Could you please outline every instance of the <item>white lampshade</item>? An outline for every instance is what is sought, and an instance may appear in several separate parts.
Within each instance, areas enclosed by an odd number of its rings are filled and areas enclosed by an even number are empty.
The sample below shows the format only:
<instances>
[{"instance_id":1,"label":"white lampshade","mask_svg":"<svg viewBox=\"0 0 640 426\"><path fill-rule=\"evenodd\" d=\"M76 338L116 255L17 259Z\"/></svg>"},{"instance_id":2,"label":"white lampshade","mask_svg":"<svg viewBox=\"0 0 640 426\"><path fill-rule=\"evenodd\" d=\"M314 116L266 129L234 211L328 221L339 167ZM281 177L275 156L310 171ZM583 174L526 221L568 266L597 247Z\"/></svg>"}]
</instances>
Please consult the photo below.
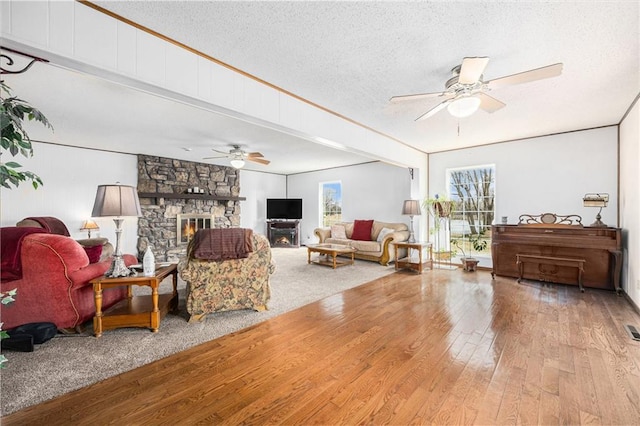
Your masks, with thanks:
<instances>
[{"instance_id":1,"label":"white lampshade","mask_svg":"<svg viewBox=\"0 0 640 426\"><path fill-rule=\"evenodd\" d=\"M231 166L237 169L238 169L242 168L245 164L245 161L241 159L231 159L230 162Z\"/></svg>"},{"instance_id":2,"label":"white lampshade","mask_svg":"<svg viewBox=\"0 0 640 426\"><path fill-rule=\"evenodd\" d=\"M133 216L138 217L142 215L136 188L131 186L114 184L112 185L99 185L97 191L92 213L92 217L114 217Z\"/></svg>"},{"instance_id":3,"label":"white lampshade","mask_svg":"<svg viewBox=\"0 0 640 426\"><path fill-rule=\"evenodd\" d=\"M461 118L467 117L473 114L478 108L481 102L479 98L471 96L464 96L455 100L448 105L448 110L450 114L456 117Z\"/></svg>"}]
</instances>

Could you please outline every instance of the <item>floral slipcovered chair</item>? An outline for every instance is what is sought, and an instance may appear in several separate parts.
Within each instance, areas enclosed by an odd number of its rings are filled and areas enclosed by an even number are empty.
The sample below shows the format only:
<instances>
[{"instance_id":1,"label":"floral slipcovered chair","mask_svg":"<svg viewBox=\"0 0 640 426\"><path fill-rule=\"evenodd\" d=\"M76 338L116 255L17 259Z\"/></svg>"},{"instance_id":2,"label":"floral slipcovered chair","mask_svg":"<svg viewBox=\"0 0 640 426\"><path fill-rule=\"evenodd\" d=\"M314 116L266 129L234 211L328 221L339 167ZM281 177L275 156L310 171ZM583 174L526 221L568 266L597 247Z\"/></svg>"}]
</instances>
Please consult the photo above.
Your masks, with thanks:
<instances>
[{"instance_id":1,"label":"floral slipcovered chair","mask_svg":"<svg viewBox=\"0 0 640 426\"><path fill-rule=\"evenodd\" d=\"M253 249L246 258L223 260L211 260L194 258L194 243L196 239L191 240L187 249L187 256L179 262L178 268L180 276L186 283L186 308L189 314L189 322L202 321L206 315L210 313L230 310L251 309L258 311L268 310L267 303L270 299L271 295L269 283L270 276L275 270L275 264L272 259L272 255L269 242L265 236L253 233L251 237Z\"/></svg>"}]
</instances>

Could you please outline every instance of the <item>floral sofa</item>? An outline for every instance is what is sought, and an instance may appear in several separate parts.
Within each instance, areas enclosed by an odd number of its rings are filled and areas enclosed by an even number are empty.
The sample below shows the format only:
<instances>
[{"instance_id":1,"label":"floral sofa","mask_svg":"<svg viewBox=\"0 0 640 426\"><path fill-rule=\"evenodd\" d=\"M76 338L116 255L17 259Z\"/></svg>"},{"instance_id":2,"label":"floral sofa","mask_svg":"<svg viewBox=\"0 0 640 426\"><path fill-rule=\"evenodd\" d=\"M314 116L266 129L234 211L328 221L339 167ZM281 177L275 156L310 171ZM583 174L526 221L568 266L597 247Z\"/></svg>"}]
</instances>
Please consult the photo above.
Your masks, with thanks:
<instances>
[{"instance_id":1,"label":"floral sofa","mask_svg":"<svg viewBox=\"0 0 640 426\"><path fill-rule=\"evenodd\" d=\"M187 256L179 262L178 269L180 276L186 283L186 308L189 315L189 322L202 321L207 314L222 311L245 309L252 309L258 311L266 310L271 294L269 283L270 276L275 270L275 264L272 259L271 247L266 237L259 234L253 233L252 238L253 251L245 258L221 260L196 259L193 255L193 244L195 240L191 240L187 249Z\"/></svg>"},{"instance_id":2,"label":"floral sofa","mask_svg":"<svg viewBox=\"0 0 640 426\"><path fill-rule=\"evenodd\" d=\"M374 261L378 262L384 266L395 260L394 255L394 249L391 244L393 241L402 242L408 240L410 233L406 224L402 223L391 223L376 221L368 221L340 222L335 224L329 228L316 228L314 233L319 239L319 243L327 243L347 245L356 249L355 258ZM355 228L358 222L372 222L370 230L366 235L362 237L353 238ZM403 258L406 253L400 249L399 254Z\"/></svg>"}]
</instances>

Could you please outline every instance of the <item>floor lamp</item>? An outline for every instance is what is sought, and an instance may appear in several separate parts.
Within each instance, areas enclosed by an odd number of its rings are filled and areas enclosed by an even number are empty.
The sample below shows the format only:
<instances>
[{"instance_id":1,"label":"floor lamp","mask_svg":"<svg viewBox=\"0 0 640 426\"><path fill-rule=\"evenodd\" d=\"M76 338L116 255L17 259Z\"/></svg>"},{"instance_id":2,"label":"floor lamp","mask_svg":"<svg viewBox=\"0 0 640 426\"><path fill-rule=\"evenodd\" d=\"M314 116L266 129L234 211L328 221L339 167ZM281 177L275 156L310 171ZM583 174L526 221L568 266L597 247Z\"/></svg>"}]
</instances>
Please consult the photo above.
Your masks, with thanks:
<instances>
[{"instance_id":1,"label":"floor lamp","mask_svg":"<svg viewBox=\"0 0 640 426\"><path fill-rule=\"evenodd\" d=\"M99 185L97 191L92 213L92 217L113 217L116 227L116 245L115 252L111 266L104 275L112 278L129 276L135 273L127 268L123 259L120 244L122 230L121 226L125 216L131 216L138 217L142 215L136 188L131 186L121 185L117 183L113 185Z\"/></svg>"}]
</instances>

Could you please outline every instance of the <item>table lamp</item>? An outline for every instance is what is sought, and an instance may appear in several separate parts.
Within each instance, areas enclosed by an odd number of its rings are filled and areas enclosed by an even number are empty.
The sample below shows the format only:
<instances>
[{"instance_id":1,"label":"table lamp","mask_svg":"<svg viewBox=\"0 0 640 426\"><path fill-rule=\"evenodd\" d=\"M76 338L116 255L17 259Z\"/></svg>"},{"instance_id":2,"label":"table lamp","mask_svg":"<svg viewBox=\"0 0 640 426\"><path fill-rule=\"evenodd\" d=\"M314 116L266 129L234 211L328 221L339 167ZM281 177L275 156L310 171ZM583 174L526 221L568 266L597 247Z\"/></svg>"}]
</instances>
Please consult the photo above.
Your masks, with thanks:
<instances>
[{"instance_id":1,"label":"table lamp","mask_svg":"<svg viewBox=\"0 0 640 426\"><path fill-rule=\"evenodd\" d=\"M97 225L95 221L89 219L84 221L80 229L81 230L86 230L88 233L88 238L91 238L91 231L94 230L99 230L99 226Z\"/></svg>"},{"instance_id":2,"label":"table lamp","mask_svg":"<svg viewBox=\"0 0 640 426\"><path fill-rule=\"evenodd\" d=\"M414 243L415 241L413 226L413 216L421 215L420 205L418 200L405 200L403 205L402 214L410 216L410 235L408 241L410 243Z\"/></svg>"},{"instance_id":3,"label":"table lamp","mask_svg":"<svg viewBox=\"0 0 640 426\"><path fill-rule=\"evenodd\" d=\"M589 226L596 227L606 227L608 226L601 221L601 212L603 207L606 207L609 199L609 194L597 193L586 193L583 199L583 207L600 207L596 217L596 221Z\"/></svg>"},{"instance_id":4,"label":"table lamp","mask_svg":"<svg viewBox=\"0 0 640 426\"><path fill-rule=\"evenodd\" d=\"M122 230L121 226L125 216L133 216L138 217L142 215L136 188L131 186L121 185L117 183L112 185L99 185L97 191L92 213L92 217L114 217L114 221L116 226L116 245L115 252L111 266L105 275L112 278L129 276L135 273L127 268L124 262L120 246L120 241Z\"/></svg>"}]
</instances>

